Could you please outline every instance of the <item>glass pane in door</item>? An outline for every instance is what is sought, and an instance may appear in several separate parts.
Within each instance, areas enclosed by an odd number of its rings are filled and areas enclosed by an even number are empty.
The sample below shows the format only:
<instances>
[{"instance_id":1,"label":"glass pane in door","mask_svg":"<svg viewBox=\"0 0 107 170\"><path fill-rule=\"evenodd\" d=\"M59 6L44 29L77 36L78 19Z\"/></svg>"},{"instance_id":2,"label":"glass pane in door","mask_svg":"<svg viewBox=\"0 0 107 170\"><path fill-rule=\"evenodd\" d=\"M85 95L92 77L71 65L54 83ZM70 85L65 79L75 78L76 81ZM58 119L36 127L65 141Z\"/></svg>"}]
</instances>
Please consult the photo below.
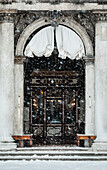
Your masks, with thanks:
<instances>
[{"instance_id":1,"label":"glass pane in door","mask_svg":"<svg viewBox=\"0 0 107 170\"><path fill-rule=\"evenodd\" d=\"M46 102L46 123L49 124L61 124L62 122L62 102L64 102L60 99L47 99Z\"/></svg>"},{"instance_id":2,"label":"glass pane in door","mask_svg":"<svg viewBox=\"0 0 107 170\"><path fill-rule=\"evenodd\" d=\"M35 90L37 91L33 91L32 96L32 123L35 124L43 124L44 122L44 108L43 110L44 104L44 97L43 99L44 95L44 92L41 90Z\"/></svg>"}]
</instances>

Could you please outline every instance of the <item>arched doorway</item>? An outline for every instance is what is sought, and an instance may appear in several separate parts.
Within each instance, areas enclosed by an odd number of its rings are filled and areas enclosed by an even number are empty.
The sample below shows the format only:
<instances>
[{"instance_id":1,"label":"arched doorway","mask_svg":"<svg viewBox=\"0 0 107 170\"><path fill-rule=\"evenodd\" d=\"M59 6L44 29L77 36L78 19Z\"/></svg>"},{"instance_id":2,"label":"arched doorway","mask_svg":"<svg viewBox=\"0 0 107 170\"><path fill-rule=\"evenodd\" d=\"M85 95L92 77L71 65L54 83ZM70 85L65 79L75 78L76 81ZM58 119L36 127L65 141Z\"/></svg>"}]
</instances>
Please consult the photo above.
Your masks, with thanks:
<instances>
[{"instance_id":1,"label":"arched doorway","mask_svg":"<svg viewBox=\"0 0 107 170\"><path fill-rule=\"evenodd\" d=\"M74 55L71 55L71 59L67 56L59 57L59 53L56 47L57 43L54 38L54 47L52 53L47 57L43 56L39 57L34 54L36 50L32 51L32 45L35 38L31 38L31 51L27 54L33 55L33 58L26 58L24 66L25 79L24 100L24 105L25 109L24 113L24 133L33 133L34 143L39 144L66 144L70 143L75 144L75 139L76 133L84 133L85 117L85 73L84 62L81 55L79 59L78 54L78 47L76 52L74 48L75 57ZM79 46L78 41L80 39L72 40ZM80 37L72 31L74 35ZM73 50L73 44L71 41L72 48ZM28 43L25 49L26 50ZM75 58L78 57L78 59L78 60ZM75 43L74 46L75 48Z\"/></svg>"},{"instance_id":2,"label":"arched doorway","mask_svg":"<svg viewBox=\"0 0 107 170\"><path fill-rule=\"evenodd\" d=\"M84 43L85 49L85 58L84 56L85 64L85 134L94 134L95 129L95 125L94 120L95 122L94 103L94 63L93 50L92 43L87 33L83 27L75 21L74 20L65 18L64 22L61 21L60 23L68 27L74 31L80 38ZM33 35L34 32L37 33L37 31L46 26L50 24L47 18L47 22L43 17L43 19L37 20L32 23L23 31L18 40L18 42L16 48L15 67L15 109L14 134L21 134L21 135L25 132L23 129L23 103L24 95L23 90L24 92L23 85L24 76L23 69L23 60L26 58L27 62L29 57L28 58L25 57L24 52L26 46L29 39L30 35ZM27 117L24 116L24 121L28 126L29 127L29 113ZM26 112L30 113L29 112L28 108L26 108L24 113ZM27 128L27 133L29 132ZM80 121L79 119L79 123L80 125Z\"/></svg>"}]
</instances>

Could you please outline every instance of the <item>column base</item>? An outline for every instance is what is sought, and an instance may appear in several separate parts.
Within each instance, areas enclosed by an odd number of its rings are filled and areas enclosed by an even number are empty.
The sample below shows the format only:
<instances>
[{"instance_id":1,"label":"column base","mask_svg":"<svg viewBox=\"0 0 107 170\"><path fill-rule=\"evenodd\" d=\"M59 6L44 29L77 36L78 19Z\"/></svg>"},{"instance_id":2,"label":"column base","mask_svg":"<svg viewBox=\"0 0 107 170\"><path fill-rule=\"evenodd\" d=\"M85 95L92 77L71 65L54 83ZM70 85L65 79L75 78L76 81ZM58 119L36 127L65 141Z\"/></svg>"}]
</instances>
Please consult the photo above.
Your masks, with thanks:
<instances>
[{"instance_id":1,"label":"column base","mask_svg":"<svg viewBox=\"0 0 107 170\"><path fill-rule=\"evenodd\" d=\"M107 141L95 141L95 143L93 143L92 148L94 151L107 151Z\"/></svg>"},{"instance_id":2,"label":"column base","mask_svg":"<svg viewBox=\"0 0 107 170\"><path fill-rule=\"evenodd\" d=\"M0 141L0 149L14 149L18 146L14 143L1 143Z\"/></svg>"},{"instance_id":3,"label":"column base","mask_svg":"<svg viewBox=\"0 0 107 170\"><path fill-rule=\"evenodd\" d=\"M7 149L5 148L10 149L8 148L12 149L15 149L17 146L12 137L0 137L0 149Z\"/></svg>"}]
</instances>

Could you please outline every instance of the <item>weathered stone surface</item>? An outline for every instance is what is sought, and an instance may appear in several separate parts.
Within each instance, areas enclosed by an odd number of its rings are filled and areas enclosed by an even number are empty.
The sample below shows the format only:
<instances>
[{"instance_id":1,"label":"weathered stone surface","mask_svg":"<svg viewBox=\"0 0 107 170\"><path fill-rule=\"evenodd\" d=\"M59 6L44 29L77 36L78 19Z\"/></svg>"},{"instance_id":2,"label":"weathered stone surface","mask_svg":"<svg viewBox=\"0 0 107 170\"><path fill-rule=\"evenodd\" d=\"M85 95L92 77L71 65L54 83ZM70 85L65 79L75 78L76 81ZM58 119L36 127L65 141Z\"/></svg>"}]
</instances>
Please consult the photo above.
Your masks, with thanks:
<instances>
[{"instance_id":1,"label":"weathered stone surface","mask_svg":"<svg viewBox=\"0 0 107 170\"><path fill-rule=\"evenodd\" d=\"M91 12L87 12L67 11L62 11L58 13L59 20L59 24L61 23L62 25L62 20L66 19L64 18L71 19L72 19L76 21L83 27L84 27L90 38L93 44L93 49L95 45L94 38L94 34L95 36L94 29L96 20L96 16ZM17 41L19 37L26 27L33 22L38 19L46 17L51 22L52 19L51 12L47 11L33 12L26 11L28 12L22 11L24 12L19 12L15 17L15 49L16 47Z\"/></svg>"},{"instance_id":2,"label":"weathered stone surface","mask_svg":"<svg viewBox=\"0 0 107 170\"><path fill-rule=\"evenodd\" d=\"M92 43L94 51L95 57L95 67L92 62L88 61L86 63L86 113L86 134L96 134L97 138L93 148L99 150L107 150L107 116L106 112L107 108L107 98L106 100L107 92L107 41L107 0L0 0L0 41L2 45L0 47L0 87L1 91L0 100L0 111L1 129L3 129L0 133L0 147L16 147L12 143L13 141L11 137L13 133L13 120L14 122L14 134L23 134L23 63L23 57L18 56L15 59L15 65L14 62L14 57L17 45L19 38L29 25L32 24L38 20L43 20L42 27L50 23L53 18L53 11L56 10L57 16L57 20L58 24L65 24L65 19L68 23L68 28L71 22L76 22L81 28L78 28L79 32L83 28L85 31L84 35L85 38L84 43L88 42ZM40 27L41 23L38 23L35 28L31 35L22 38L27 38L26 43L30 40L37 31L41 29ZM15 91L15 113L14 110L14 89ZM14 82L13 72L15 66L15 80ZM94 68L95 70L95 89L94 86ZM73 23L70 29L73 29ZM86 32L89 35L85 37ZM94 113L94 106L95 108L95 116ZM96 123L94 125L94 118ZM95 97L94 94L94 89L95 91ZM13 113L14 115L14 121L13 118Z\"/></svg>"},{"instance_id":3,"label":"weathered stone surface","mask_svg":"<svg viewBox=\"0 0 107 170\"><path fill-rule=\"evenodd\" d=\"M86 67L85 68L85 134L95 134L95 118L94 114L95 110L94 104L95 98L95 93L94 88L95 84L94 80L95 76L94 73L95 75L94 70L94 57L89 59L85 58L86 65L85 63Z\"/></svg>"},{"instance_id":4,"label":"weathered stone surface","mask_svg":"<svg viewBox=\"0 0 107 170\"><path fill-rule=\"evenodd\" d=\"M15 63L15 70L14 72L15 76L14 74L15 80L15 94L14 92L15 98L15 106L14 121L14 127L13 134L16 135L22 135L23 133L23 111L24 105L23 107L24 100L24 96L23 98L24 93L23 86L24 84L23 77L24 79L23 74L23 62L21 63L17 63L19 62Z\"/></svg>"},{"instance_id":5,"label":"weathered stone surface","mask_svg":"<svg viewBox=\"0 0 107 170\"><path fill-rule=\"evenodd\" d=\"M9 22L5 22L0 24L0 41L2 45L0 45L0 87L1 91L0 96L0 133L0 147L7 147L7 143L11 143L8 145L11 147L13 147L13 143L12 145L13 140L11 136L12 136L13 132L13 124L14 106L14 77L13 73L14 69L14 23Z\"/></svg>"},{"instance_id":6,"label":"weathered stone surface","mask_svg":"<svg viewBox=\"0 0 107 170\"><path fill-rule=\"evenodd\" d=\"M94 145L93 144L93 148L100 150L103 149L107 150L107 36L106 32L107 30L107 22L98 22L96 25L96 47L95 64L95 124L96 128L95 130L97 137L97 138Z\"/></svg>"},{"instance_id":7,"label":"weathered stone surface","mask_svg":"<svg viewBox=\"0 0 107 170\"><path fill-rule=\"evenodd\" d=\"M49 3L56 4L65 2L79 4L88 3L86 2L90 3L94 3L105 4L107 3L107 0L89 0L91 1L87 0L35 0L37 1L33 0L0 0L0 3L6 4L11 3L18 3L22 2L23 4L23 2L31 4L34 3L39 3L37 2L42 3Z\"/></svg>"}]
</instances>

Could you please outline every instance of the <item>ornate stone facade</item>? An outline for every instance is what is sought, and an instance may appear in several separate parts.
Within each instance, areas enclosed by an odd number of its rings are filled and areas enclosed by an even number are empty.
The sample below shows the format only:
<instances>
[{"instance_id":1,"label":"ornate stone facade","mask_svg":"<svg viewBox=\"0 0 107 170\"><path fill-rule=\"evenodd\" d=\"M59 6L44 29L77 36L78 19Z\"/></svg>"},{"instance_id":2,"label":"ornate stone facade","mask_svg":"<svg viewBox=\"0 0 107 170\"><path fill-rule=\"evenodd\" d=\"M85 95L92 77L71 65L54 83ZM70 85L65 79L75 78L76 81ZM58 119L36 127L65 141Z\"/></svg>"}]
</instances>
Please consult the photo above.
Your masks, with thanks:
<instances>
[{"instance_id":1,"label":"ornate stone facade","mask_svg":"<svg viewBox=\"0 0 107 170\"><path fill-rule=\"evenodd\" d=\"M59 25L61 20L64 23L65 18L70 19L72 19L79 23L82 27L84 27L90 38L93 44L93 48L95 45L94 39L95 35L95 31L96 15L94 15L91 11L85 12L77 11L79 12L75 11L62 11L58 12ZM36 20L43 18L47 18L45 19L50 20L50 25L51 23L52 18L51 15L52 11L48 11L44 12L46 11L35 12L27 11L28 12L21 11L20 14L19 12L15 18L15 46L16 48L18 38L27 26Z\"/></svg>"},{"instance_id":2,"label":"ornate stone facade","mask_svg":"<svg viewBox=\"0 0 107 170\"><path fill-rule=\"evenodd\" d=\"M0 133L0 147L15 147L14 141L12 139L12 134L23 134L23 110L24 90L23 85L24 81L23 64L24 59L26 58L23 53L24 49L27 44L36 33L43 28L48 25L53 25L54 26L59 24L64 25L72 30L77 33L82 40L86 51L86 56L83 56L83 60L85 60L85 102L86 106L85 111L85 118L86 122L85 127L85 134L95 134L97 138L93 146L93 149L100 150L107 150L107 124L106 126L107 118L107 98L106 100L107 92L107 52L107 0L42 0L21 0L0 0L0 65L0 88L2 92L0 96L0 128L3 129Z\"/></svg>"},{"instance_id":3,"label":"ornate stone facade","mask_svg":"<svg viewBox=\"0 0 107 170\"><path fill-rule=\"evenodd\" d=\"M52 11L40 11L36 12L28 11L21 11L13 10L11 11L3 12L3 14L1 10L0 17L0 21L2 22L6 22L6 19L9 22L14 22L14 31L15 51L16 49L17 41L21 34L28 25L32 23L36 20L43 18L46 18L46 20L50 20L50 25L51 23L52 17L51 15ZM93 44L93 48L95 49L95 24L99 21L106 21L107 19L107 14L105 13L95 13L92 11L61 11L56 13L58 13L58 17L59 23L58 23L59 25L61 20L62 21L64 22L65 18L72 19L79 23L82 27L84 27L90 38Z\"/></svg>"}]
</instances>

